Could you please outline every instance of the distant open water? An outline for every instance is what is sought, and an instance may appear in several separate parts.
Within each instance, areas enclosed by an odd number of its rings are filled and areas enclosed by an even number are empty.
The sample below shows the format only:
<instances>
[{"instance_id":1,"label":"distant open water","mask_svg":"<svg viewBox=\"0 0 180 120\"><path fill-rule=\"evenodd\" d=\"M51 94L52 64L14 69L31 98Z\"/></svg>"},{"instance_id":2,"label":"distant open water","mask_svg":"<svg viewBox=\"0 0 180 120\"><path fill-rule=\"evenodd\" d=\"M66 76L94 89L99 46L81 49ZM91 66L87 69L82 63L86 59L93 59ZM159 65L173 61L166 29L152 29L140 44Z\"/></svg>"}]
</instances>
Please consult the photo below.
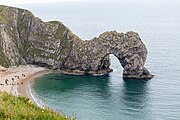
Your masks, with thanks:
<instances>
[{"instance_id":1,"label":"distant open water","mask_svg":"<svg viewBox=\"0 0 180 120\"><path fill-rule=\"evenodd\" d=\"M146 66L155 77L149 81L131 80L124 81L122 78L122 68L116 58L112 54L111 67L115 70L107 76L96 77L92 76L71 76L59 74L50 74L42 77L32 83L32 89L34 97L42 102L54 110L62 112L69 115L75 115L82 120L180 120L180 61L179 63L180 56L180 4L178 0L166 1L159 0L156 2L141 2L137 0L136 2L114 2L110 3L106 2L82 2L50 4L32 5L19 5L22 7L30 9L37 16L46 21L56 19L62 22L83 39L90 39L108 30L115 30L125 32L131 30L135 31L139 33L149 52L147 57Z\"/></svg>"}]
</instances>

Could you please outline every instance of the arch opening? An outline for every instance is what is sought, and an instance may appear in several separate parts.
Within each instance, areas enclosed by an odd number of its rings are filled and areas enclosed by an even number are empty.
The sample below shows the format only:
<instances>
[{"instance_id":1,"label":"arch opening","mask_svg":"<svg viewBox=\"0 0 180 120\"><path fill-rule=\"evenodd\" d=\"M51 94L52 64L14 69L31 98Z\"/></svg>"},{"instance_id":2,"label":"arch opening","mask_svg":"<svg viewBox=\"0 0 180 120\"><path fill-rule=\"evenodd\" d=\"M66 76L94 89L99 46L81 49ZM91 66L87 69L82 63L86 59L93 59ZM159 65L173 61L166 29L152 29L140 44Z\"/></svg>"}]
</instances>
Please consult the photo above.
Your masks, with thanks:
<instances>
[{"instance_id":1,"label":"arch opening","mask_svg":"<svg viewBox=\"0 0 180 120\"><path fill-rule=\"evenodd\" d=\"M123 72L123 67L119 58L115 55L111 53L104 55L104 58L103 56L99 62L99 65L97 70L100 74L100 71L102 74L104 70L105 71L109 71L107 73L113 72L114 74L114 72L122 74ZM105 75L106 73L107 72L104 73Z\"/></svg>"},{"instance_id":2,"label":"arch opening","mask_svg":"<svg viewBox=\"0 0 180 120\"><path fill-rule=\"evenodd\" d=\"M110 66L109 66L111 70L112 68L114 73L115 72L123 73L123 68L118 58L113 54L109 54L110 60Z\"/></svg>"}]
</instances>

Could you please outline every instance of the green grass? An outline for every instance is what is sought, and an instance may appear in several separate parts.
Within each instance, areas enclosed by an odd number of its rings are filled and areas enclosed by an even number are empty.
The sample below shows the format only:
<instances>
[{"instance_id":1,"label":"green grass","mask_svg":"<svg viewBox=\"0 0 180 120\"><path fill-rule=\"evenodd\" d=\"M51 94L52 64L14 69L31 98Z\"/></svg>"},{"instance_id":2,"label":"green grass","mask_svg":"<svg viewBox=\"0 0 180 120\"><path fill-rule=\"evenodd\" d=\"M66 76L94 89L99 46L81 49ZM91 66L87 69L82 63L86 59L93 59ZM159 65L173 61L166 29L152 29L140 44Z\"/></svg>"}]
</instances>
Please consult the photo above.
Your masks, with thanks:
<instances>
[{"instance_id":1,"label":"green grass","mask_svg":"<svg viewBox=\"0 0 180 120\"><path fill-rule=\"evenodd\" d=\"M67 116L54 112L51 110L47 109L43 109L37 106L31 102L30 102L28 98L22 97L18 97L10 95L9 94L0 92L0 120L2 119L3 120L74 120L74 118L68 118Z\"/></svg>"},{"instance_id":2,"label":"green grass","mask_svg":"<svg viewBox=\"0 0 180 120\"><path fill-rule=\"evenodd\" d=\"M4 67L9 67L10 65L10 60L5 56L3 52L2 53L0 48L0 65Z\"/></svg>"}]
</instances>

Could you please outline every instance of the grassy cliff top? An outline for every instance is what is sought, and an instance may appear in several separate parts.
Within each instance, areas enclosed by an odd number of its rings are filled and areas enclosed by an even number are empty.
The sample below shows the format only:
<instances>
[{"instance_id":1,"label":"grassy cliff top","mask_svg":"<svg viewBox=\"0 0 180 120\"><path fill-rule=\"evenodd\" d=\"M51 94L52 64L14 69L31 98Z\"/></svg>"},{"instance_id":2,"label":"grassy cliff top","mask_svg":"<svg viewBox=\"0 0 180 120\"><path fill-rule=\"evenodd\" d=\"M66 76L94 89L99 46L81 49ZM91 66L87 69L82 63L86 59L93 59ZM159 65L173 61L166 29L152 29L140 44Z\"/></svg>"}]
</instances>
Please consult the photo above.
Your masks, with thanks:
<instances>
[{"instance_id":1,"label":"grassy cliff top","mask_svg":"<svg viewBox=\"0 0 180 120\"><path fill-rule=\"evenodd\" d=\"M0 92L0 119L7 120L41 120L70 120L70 118L69 118L64 115L57 113L56 113L51 110L47 109L43 109L37 106L31 102L27 98L23 97L17 97L10 95L9 94Z\"/></svg>"}]
</instances>

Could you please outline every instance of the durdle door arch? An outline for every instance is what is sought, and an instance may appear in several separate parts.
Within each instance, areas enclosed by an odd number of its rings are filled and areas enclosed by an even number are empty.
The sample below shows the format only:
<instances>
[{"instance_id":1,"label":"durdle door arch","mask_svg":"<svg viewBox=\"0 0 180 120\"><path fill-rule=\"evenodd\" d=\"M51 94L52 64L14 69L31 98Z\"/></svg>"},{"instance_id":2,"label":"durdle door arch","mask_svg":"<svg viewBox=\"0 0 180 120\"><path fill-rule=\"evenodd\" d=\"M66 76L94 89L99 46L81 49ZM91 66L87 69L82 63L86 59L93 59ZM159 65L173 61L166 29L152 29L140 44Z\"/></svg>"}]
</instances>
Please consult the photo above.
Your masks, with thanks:
<instances>
[{"instance_id":1,"label":"durdle door arch","mask_svg":"<svg viewBox=\"0 0 180 120\"><path fill-rule=\"evenodd\" d=\"M0 45L0 61L0 65L7 67L14 65L29 64L35 64L41 66L45 66L52 69L57 69L64 73L69 74L84 74L103 75L113 71L109 68L110 64L109 54L112 54L116 56L120 62L123 68L123 77L126 78L149 79L153 77L149 72L144 66L146 60L147 54L147 50L140 37L136 32L119 33L115 31L105 32L97 38L96 37L90 40L83 41L76 35L72 33L70 29L65 26L65 25L58 21L54 21L44 22L39 18L34 16L30 11L22 9L0 5Z\"/></svg>"},{"instance_id":2,"label":"durdle door arch","mask_svg":"<svg viewBox=\"0 0 180 120\"><path fill-rule=\"evenodd\" d=\"M100 71L104 72L112 71L110 69L109 71L110 62L109 55L112 54L118 59L120 63L123 68L123 77L126 78L148 79L149 79L153 77L149 72L144 66L146 60L147 54L147 50L145 46L141 40L138 34L134 32L127 32L126 34L122 33L119 33L115 31L110 31L112 32L106 32L100 35L99 37L89 41L89 42L93 42L90 44L100 44L95 48L94 48L99 54L93 57L94 60L98 60L99 60L97 63L99 63L95 66L90 67L95 69L92 71L99 71L101 73ZM94 64L96 64L96 62L97 61L94 61Z\"/></svg>"}]
</instances>

